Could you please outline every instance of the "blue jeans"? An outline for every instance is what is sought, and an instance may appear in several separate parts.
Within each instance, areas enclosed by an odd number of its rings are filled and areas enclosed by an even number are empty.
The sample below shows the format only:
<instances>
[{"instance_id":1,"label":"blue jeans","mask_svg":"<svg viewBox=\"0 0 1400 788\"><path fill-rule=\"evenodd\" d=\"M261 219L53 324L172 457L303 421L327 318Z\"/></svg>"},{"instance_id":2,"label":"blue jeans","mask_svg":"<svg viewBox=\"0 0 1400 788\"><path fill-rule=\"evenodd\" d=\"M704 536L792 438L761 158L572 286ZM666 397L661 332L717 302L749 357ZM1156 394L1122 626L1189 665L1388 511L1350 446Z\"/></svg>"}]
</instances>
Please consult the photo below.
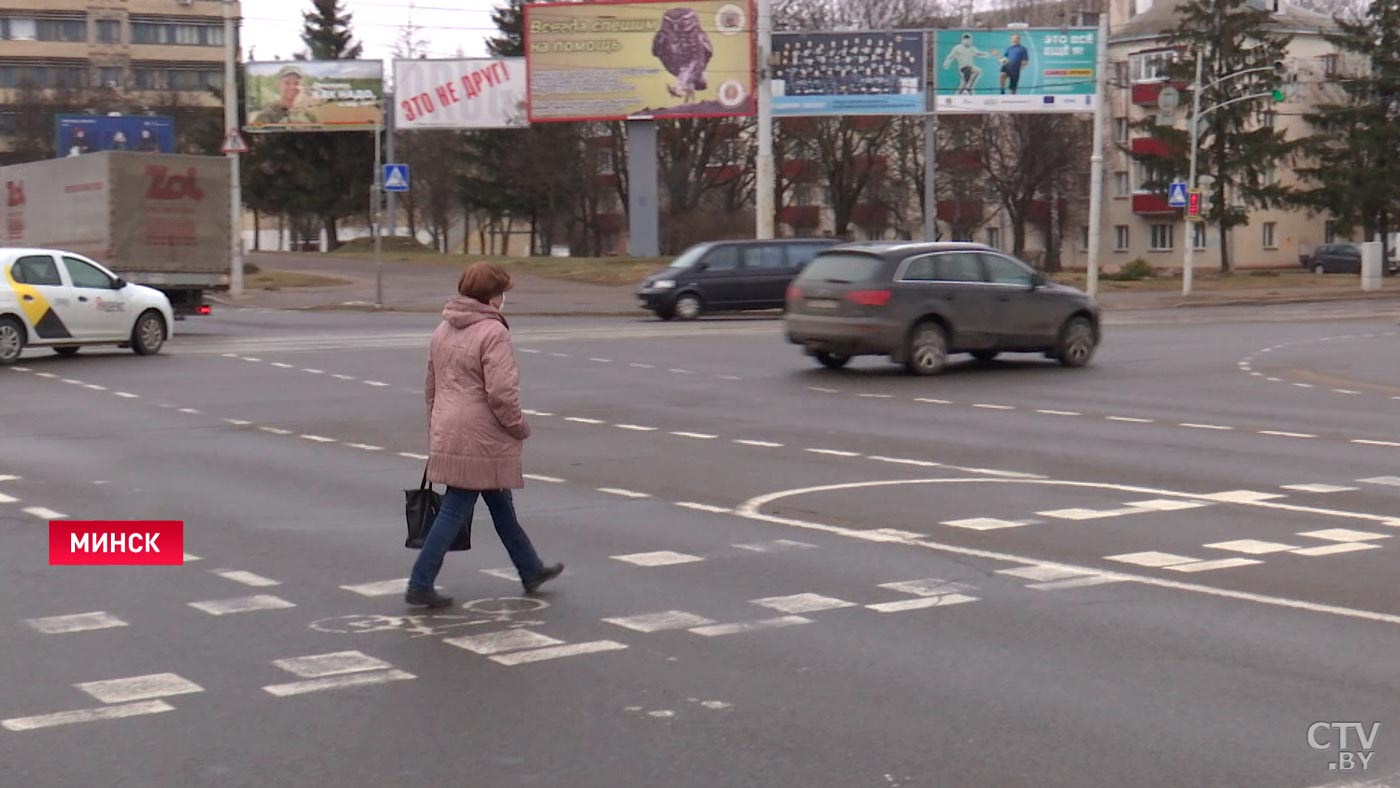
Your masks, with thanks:
<instances>
[{"instance_id":1,"label":"blue jeans","mask_svg":"<svg viewBox=\"0 0 1400 788\"><path fill-rule=\"evenodd\" d=\"M470 526L478 494L484 499L499 537L524 583L542 572L543 565L528 537L519 524L513 505L511 490L475 491L449 487L443 497L441 508L426 538L411 572L409 588L427 590L432 588L446 554L462 529Z\"/></svg>"}]
</instances>

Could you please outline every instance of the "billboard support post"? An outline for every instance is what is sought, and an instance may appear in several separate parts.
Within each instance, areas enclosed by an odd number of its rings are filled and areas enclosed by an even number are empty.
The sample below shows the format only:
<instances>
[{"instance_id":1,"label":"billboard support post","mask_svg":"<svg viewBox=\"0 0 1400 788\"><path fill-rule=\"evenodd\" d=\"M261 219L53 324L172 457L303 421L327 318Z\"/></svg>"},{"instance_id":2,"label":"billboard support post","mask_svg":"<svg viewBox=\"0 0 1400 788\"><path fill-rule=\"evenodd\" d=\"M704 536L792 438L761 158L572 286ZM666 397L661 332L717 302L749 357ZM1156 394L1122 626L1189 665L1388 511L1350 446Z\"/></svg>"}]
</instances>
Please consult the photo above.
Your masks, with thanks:
<instances>
[{"instance_id":1,"label":"billboard support post","mask_svg":"<svg viewBox=\"0 0 1400 788\"><path fill-rule=\"evenodd\" d=\"M770 62L772 38L772 0L757 0L757 100L758 146L755 163L755 187L756 237L762 240L775 238L776 200L776 177L773 150L773 103Z\"/></svg>"},{"instance_id":2,"label":"billboard support post","mask_svg":"<svg viewBox=\"0 0 1400 788\"><path fill-rule=\"evenodd\" d=\"M237 151L226 154L230 167L229 191L230 205L230 270L229 293L232 298L242 296L244 288L244 269L242 257L242 218L240 160ZM225 47L224 78L224 117L226 133L235 131L239 127L237 114L238 102L236 75L236 30L233 0L224 0L224 43Z\"/></svg>"},{"instance_id":3,"label":"billboard support post","mask_svg":"<svg viewBox=\"0 0 1400 788\"><path fill-rule=\"evenodd\" d=\"M1108 35L1106 13L1099 22L1096 74L1096 104L1093 122L1090 185L1090 205L1086 291L1091 297L1097 294L1100 263L1104 182L1104 143L1106 112L1107 45Z\"/></svg>"},{"instance_id":4,"label":"billboard support post","mask_svg":"<svg viewBox=\"0 0 1400 788\"><path fill-rule=\"evenodd\" d=\"M924 241L938 241L936 191L937 117L934 111L930 111L923 119L924 181L924 210L923 215Z\"/></svg>"},{"instance_id":5,"label":"billboard support post","mask_svg":"<svg viewBox=\"0 0 1400 788\"><path fill-rule=\"evenodd\" d=\"M370 195L370 220L376 270L376 286L375 309L383 309L383 280L382 241L380 229L381 216L380 211L382 188L382 159L381 126L377 125L374 131L374 161Z\"/></svg>"},{"instance_id":6,"label":"billboard support post","mask_svg":"<svg viewBox=\"0 0 1400 788\"><path fill-rule=\"evenodd\" d=\"M655 257L660 255L658 194L659 178L657 159L657 138L656 121L649 119L629 119L626 123L629 189L629 254L633 257Z\"/></svg>"}]
</instances>

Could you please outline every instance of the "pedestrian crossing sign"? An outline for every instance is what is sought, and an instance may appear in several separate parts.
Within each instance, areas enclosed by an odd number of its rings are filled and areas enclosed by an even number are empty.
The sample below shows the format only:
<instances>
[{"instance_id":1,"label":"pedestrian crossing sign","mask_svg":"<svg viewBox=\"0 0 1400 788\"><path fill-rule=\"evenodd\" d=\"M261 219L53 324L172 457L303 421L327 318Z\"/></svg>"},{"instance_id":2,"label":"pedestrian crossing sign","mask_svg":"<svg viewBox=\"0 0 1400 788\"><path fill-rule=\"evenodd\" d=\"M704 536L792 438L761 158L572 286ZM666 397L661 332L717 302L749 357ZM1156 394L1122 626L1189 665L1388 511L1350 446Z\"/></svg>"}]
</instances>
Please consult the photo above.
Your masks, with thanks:
<instances>
[{"instance_id":1,"label":"pedestrian crossing sign","mask_svg":"<svg viewBox=\"0 0 1400 788\"><path fill-rule=\"evenodd\" d=\"M1188 203L1187 192L1187 185L1182 182L1174 182L1169 186L1168 202L1169 207L1176 208L1186 208Z\"/></svg>"},{"instance_id":2,"label":"pedestrian crossing sign","mask_svg":"<svg viewBox=\"0 0 1400 788\"><path fill-rule=\"evenodd\" d=\"M409 191L410 178L409 165L400 163L391 163L383 165L383 190L389 192L405 192Z\"/></svg>"}]
</instances>

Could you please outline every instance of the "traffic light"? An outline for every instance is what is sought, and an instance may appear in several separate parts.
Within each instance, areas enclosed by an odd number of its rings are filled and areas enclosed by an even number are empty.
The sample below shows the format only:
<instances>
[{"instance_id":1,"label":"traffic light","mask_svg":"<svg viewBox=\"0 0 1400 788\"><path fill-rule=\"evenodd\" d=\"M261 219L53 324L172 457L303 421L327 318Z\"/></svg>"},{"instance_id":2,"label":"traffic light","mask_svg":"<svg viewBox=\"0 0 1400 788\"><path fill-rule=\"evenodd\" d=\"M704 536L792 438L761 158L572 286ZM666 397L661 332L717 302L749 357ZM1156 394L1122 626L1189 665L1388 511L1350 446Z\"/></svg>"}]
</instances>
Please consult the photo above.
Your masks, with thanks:
<instances>
[{"instance_id":1,"label":"traffic light","mask_svg":"<svg viewBox=\"0 0 1400 788\"><path fill-rule=\"evenodd\" d=\"M1273 68L1271 98L1276 103L1281 103L1289 99L1296 91L1298 78L1296 73L1285 60L1277 60L1272 63Z\"/></svg>"}]
</instances>

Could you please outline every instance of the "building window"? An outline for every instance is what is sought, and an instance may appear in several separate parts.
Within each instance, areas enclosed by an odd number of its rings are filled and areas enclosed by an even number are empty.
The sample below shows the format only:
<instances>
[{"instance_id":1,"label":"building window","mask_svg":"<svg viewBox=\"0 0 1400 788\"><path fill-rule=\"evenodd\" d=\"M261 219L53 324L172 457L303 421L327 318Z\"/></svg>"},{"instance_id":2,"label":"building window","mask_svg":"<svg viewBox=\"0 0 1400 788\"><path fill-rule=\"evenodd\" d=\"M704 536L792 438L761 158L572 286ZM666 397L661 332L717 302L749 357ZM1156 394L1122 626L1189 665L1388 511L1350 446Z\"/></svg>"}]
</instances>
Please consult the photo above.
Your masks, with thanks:
<instances>
[{"instance_id":1,"label":"building window","mask_svg":"<svg viewBox=\"0 0 1400 788\"><path fill-rule=\"evenodd\" d=\"M1174 226L1170 224L1151 224L1150 245L1150 251L1171 251L1174 247Z\"/></svg>"},{"instance_id":2,"label":"building window","mask_svg":"<svg viewBox=\"0 0 1400 788\"><path fill-rule=\"evenodd\" d=\"M1277 119L1277 113L1265 110L1256 113L1256 122L1259 127L1272 129L1276 127Z\"/></svg>"},{"instance_id":3,"label":"building window","mask_svg":"<svg viewBox=\"0 0 1400 788\"><path fill-rule=\"evenodd\" d=\"M1268 164L1262 174L1263 184L1265 187L1278 185L1280 179L1279 170L1276 164Z\"/></svg>"},{"instance_id":4,"label":"building window","mask_svg":"<svg viewBox=\"0 0 1400 788\"><path fill-rule=\"evenodd\" d=\"M1082 251L1087 251L1089 247L1089 236L1090 228L1086 225L1082 225L1080 228L1080 240L1079 249Z\"/></svg>"},{"instance_id":5,"label":"building window","mask_svg":"<svg viewBox=\"0 0 1400 788\"><path fill-rule=\"evenodd\" d=\"M191 91L220 87L223 83L223 73L220 69L198 68L138 67L132 69L134 88L142 90L174 90Z\"/></svg>"},{"instance_id":6,"label":"building window","mask_svg":"<svg viewBox=\"0 0 1400 788\"><path fill-rule=\"evenodd\" d=\"M1115 196L1120 197L1126 197L1130 195L1131 191L1131 185L1128 172L1120 171L1114 173L1115 183Z\"/></svg>"},{"instance_id":7,"label":"building window","mask_svg":"<svg viewBox=\"0 0 1400 788\"><path fill-rule=\"evenodd\" d=\"M119 20L97 20L97 39L99 43L108 44L115 44L121 42L121 24Z\"/></svg>"},{"instance_id":8,"label":"building window","mask_svg":"<svg viewBox=\"0 0 1400 788\"><path fill-rule=\"evenodd\" d=\"M1161 82L1167 78L1166 70L1177 58L1177 53L1173 50L1160 50L1156 51L1135 54L1130 57L1130 79L1134 83Z\"/></svg>"},{"instance_id":9,"label":"building window","mask_svg":"<svg viewBox=\"0 0 1400 788\"><path fill-rule=\"evenodd\" d=\"M1000 228L996 227L989 227L987 230L987 245L993 248L1000 249Z\"/></svg>"},{"instance_id":10,"label":"building window","mask_svg":"<svg viewBox=\"0 0 1400 788\"><path fill-rule=\"evenodd\" d=\"M222 46L224 42L223 26L219 25L197 24L183 24L148 22L131 22L132 44L163 45L211 46Z\"/></svg>"},{"instance_id":11,"label":"building window","mask_svg":"<svg viewBox=\"0 0 1400 788\"><path fill-rule=\"evenodd\" d=\"M104 67L99 70L99 77L101 86L114 89L122 87L122 69L118 67Z\"/></svg>"},{"instance_id":12,"label":"building window","mask_svg":"<svg viewBox=\"0 0 1400 788\"><path fill-rule=\"evenodd\" d=\"M0 88L20 88L28 86L41 89L62 87L69 88L83 88L88 86L88 68L83 65L39 65L27 66L0 64Z\"/></svg>"},{"instance_id":13,"label":"building window","mask_svg":"<svg viewBox=\"0 0 1400 788\"><path fill-rule=\"evenodd\" d=\"M1262 225L1263 247L1267 250L1272 250L1277 248L1276 230L1277 226L1275 222L1267 222Z\"/></svg>"},{"instance_id":14,"label":"building window","mask_svg":"<svg viewBox=\"0 0 1400 788\"><path fill-rule=\"evenodd\" d=\"M0 40L30 40L60 42L87 42L87 27L85 18L43 18L21 17L0 17Z\"/></svg>"},{"instance_id":15,"label":"building window","mask_svg":"<svg viewBox=\"0 0 1400 788\"><path fill-rule=\"evenodd\" d=\"M1129 141L1130 125L1128 118L1115 118L1115 142L1126 145Z\"/></svg>"},{"instance_id":16,"label":"building window","mask_svg":"<svg viewBox=\"0 0 1400 788\"><path fill-rule=\"evenodd\" d=\"M1204 250L1207 246L1207 227L1205 223L1201 222L1194 222L1192 225L1192 239L1193 247L1198 250Z\"/></svg>"},{"instance_id":17,"label":"building window","mask_svg":"<svg viewBox=\"0 0 1400 788\"><path fill-rule=\"evenodd\" d=\"M1114 227L1115 233L1115 249L1118 251L1127 251L1130 247L1130 234L1129 227L1125 225L1119 225Z\"/></svg>"},{"instance_id":18,"label":"building window","mask_svg":"<svg viewBox=\"0 0 1400 788\"><path fill-rule=\"evenodd\" d=\"M1324 225L1324 244L1332 244L1336 242L1337 238L1336 222L1332 220L1327 220Z\"/></svg>"},{"instance_id":19,"label":"building window","mask_svg":"<svg viewBox=\"0 0 1400 788\"><path fill-rule=\"evenodd\" d=\"M1340 56L1336 54L1329 54L1321 57L1323 74L1325 79L1334 79L1338 76L1340 68Z\"/></svg>"}]
</instances>

